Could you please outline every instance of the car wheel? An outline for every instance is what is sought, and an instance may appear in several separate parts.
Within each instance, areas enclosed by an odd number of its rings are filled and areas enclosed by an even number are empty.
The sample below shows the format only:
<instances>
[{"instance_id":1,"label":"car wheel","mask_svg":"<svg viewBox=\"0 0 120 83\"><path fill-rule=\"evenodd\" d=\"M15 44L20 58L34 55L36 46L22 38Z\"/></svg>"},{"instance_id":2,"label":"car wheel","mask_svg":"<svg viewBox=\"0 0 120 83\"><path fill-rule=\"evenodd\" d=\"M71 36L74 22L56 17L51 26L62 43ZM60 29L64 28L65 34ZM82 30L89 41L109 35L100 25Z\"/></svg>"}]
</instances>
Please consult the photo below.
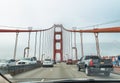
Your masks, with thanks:
<instances>
[{"instance_id":1,"label":"car wheel","mask_svg":"<svg viewBox=\"0 0 120 83\"><path fill-rule=\"evenodd\" d=\"M85 70L85 74L88 76L90 76L90 71L88 67L86 67Z\"/></svg>"},{"instance_id":2,"label":"car wheel","mask_svg":"<svg viewBox=\"0 0 120 83\"><path fill-rule=\"evenodd\" d=\"M50 66L53 67L53 66L54 65Z\"/></svg>"},{"instance_id":3,"label":"car wheel","mask_svg":"<svg viewBox=\"0 0 120 83\"><path fill-rule=\"evenodd\" d=\"M81 70L79 66L78 67L78 71L80 71Z\"/></svg>"}]
</instances>

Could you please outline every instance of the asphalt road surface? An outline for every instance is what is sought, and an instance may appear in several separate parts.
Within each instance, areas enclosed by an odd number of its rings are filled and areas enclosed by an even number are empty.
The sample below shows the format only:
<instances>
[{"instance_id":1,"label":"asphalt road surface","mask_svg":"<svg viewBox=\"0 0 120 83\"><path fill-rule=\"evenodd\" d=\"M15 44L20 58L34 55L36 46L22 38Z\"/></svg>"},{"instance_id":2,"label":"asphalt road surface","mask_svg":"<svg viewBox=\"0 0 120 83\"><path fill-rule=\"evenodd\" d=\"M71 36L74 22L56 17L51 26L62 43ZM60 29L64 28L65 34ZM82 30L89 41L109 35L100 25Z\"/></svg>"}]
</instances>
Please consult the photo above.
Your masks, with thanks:
<instances>
[{"instance_id":1,"label":"asphalt road surface","mask_svg":"<svg viewBox=\"0 0 120 83\"><path fill-rule=\"evenodd\" d=\"M88 76L87 77L85 73L77 70L77 66L75 65L67 65L64 63L58 63L53 66L55 67L42 67L26 72L19 74L13 77L14 80L30 80L28 81L33 80L45 81L48 80L46 81L50 80L65 79L119 79L120 77L120 75L115 74L111 73L109 77L104 76L104 74L100 74Z\"/></svg>"}]
</instances>

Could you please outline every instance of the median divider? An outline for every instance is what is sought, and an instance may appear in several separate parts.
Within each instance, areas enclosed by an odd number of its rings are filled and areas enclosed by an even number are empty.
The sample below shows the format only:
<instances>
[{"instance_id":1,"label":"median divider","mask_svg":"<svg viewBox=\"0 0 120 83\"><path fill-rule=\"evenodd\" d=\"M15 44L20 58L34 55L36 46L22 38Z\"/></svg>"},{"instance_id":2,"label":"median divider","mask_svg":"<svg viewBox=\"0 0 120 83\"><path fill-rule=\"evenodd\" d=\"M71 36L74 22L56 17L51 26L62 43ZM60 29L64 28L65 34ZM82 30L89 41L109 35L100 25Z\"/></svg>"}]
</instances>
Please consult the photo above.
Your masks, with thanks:
<instances>
[{"instance_id":1,"label":"median divider","mask_svg":"<svg viewBox=\"0 0 120 83\"><path fill-rule=\"evenodd\" d=\"M13 76L17 74L31 70L37 68L41 67L41 64L30 64L26 65L21 65L9 66L2 69L3 72L4 70L7 74L11 74Z\"/></svg>"}]
</instances>

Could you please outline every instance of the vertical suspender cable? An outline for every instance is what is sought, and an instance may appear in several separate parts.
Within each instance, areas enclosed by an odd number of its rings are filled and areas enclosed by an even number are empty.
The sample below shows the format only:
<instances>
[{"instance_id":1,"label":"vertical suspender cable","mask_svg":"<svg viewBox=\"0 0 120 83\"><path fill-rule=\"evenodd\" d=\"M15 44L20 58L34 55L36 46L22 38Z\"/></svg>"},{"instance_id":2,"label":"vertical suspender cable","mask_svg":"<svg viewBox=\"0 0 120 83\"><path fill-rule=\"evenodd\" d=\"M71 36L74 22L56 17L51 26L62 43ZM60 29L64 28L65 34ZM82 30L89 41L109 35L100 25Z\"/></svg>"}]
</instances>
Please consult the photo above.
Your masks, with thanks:
<instances>
[{"instance_id":1,"label":"vertical suspender cable","mask_svg":"<svg viewBox=\"0 0 120 83\"><path fill-rule=\"evenodd\" d=\"M53 51L53 32L54 34L53 29L51 29L50 38L51 36L51 41L50 45L51 49L50 48L51 57L52 59Z\"/></svg>"},{"instance_id":2,"label":"vertical suspender cable","mask_svg":"<svg viewBox=\"0 0 120 83\"><path fill-rule=\"evenodd\" d=\"M48 31L46 31L45 36L45 52L48 57L48 53L47 55L48 52L47 45L48 45L47 40L47 35Z\"/></svg>"},{"instance_id":3,"label":"vertical suspender cable","mask_svg":"<svg viewBox=\"0 0 120 83\"><path fill-rule=\"evenodd\" d=\"M69 53L68 51L70 57L71 54L70 45L70 35L68 35L68 43ZM68 32L69 34L71 33L69 32Z\"/></svg>"},{"instance_id":4,"label":"vertical suspender cable","mask_svg":"<svg viewBox=\"0 0 120 83\"><path fill-rule=\"evenodd\" d=\"M14 57L12 58L16 59L16 54L17 48L18 36L19 32L16 32L16 37L15 44L14 53Z\"/></svg>"},{"instance_id":5,"label":"vertical suspender cable","mask_svg":"<svg viewBox=\"0 0 120 83\"><path fill-rule=\"evenodd\" d=\"M36 31L35 40L35 48L34 53L34 57L36 57L36 52L37 40L37 33Z\"/></svg>"},{"instance_id":6,"label":"vertical suspender cable","mask_svg":"<svg viewBox=\"0 0 120 83\"><path fill-rule=\"evenodd\" d=\"M96 45L97 55L100 56L100 51L99 44L98 33L94 33L96 42Z\"/></svg>"},{"instance_id":7,"label":"vertical suspender cable","mask_svg":"<svg viewBox=\"0 0 120 83\"><path fill-rule=\"evenodd\" d=\"M40 31L39 40L39 59L37 60L40 60L40 56L41 50L41 33Z\"/></svg>"},{"instance_id":8,"label":"vertical suspender cable","mask_svg":"<svg viewBox=\"0 0 120 83\"><path fill-rule=\"evenodd\" d=\"M67 44L66 42L67 46L67 54L70 55L69 52L69 32L66 31L67 37L66 38Z\"/></svg>"},{"instance_id":9,"label":"vertical suspender cable","mask_svg":"<svg viewBox=\"0 0 120 83\"><path fill-rule=\"evenodd\" d=\"M77 59L77 52L76 41L76 32L74 32L74 43L75 53L76 61ZM75 27L72 28L75 30Z\"/></svg>"},{"instance_id":10,"label":"vertical suspender cable","mask_svg":"<svg viewBox=\"0 0 120 83\"><path fill-rule=\"evenodd\" d=\"M71 56L73 59L73 51L72 46L73 48L72 41L73 43L72 36L72 31L71 33Z\"/></svg>"},{"instance_id":11,"label":"vertical suspender cable","mask_svg":"<svg viewBox=\"0 0 120 83\"><path fill-rule=\"evenodd\" d=\"M29 32L28 41L28 47L29 49L27 51L27 57L29 57L29 53L30 45L30 38L31 32Z\"/></svg>"},{"instance_id":12,"label":"vertical suspender cable","mask_svg":"<svg viewBox=\"0 0 120 83\"><path fill-rule=\"evenodd\" d=\"M42 42L42 56L44 52L44 32L43 30Z\"/></svg>"},{"instance_id":13,"label":"vertical suspender cable","mask_svg":"<svg viewBox=\"0 0 120 83\"><path fill-rule=\"evenodd\" d=\"M49 38L50 32L50 30L48 30L47 35L46 41L47 47L47 54L50 56L49 54L49 50L51 49L49 49L50 39L52 38ZM49 42L48 43L48 41L49 41ZM50 57L50 58L51 58L52 57Z\"/></svg>"},{"instance_id":14,"label":"vertical suspender cable","mask_svg":"<svg viewBox=\"0 0 120 83\"><path fill-rule=\"evenodd\" d=\"M81 31L80 35L81 43L81 55L84 56L83 45L83 36Z\"/></svg>"},{"instance_id":15,"label":"vertical suspender cable","mask_svg":"<svg viewBox=\"0 0 120 83\"><path fill-rule=\"evenodd\" d=\"M49 55L51 56L52 59L52 55L51 52L54 52L52 50L52 46L53 46L51 42L52 42L52 29L51 29L49 34L48 35L48 40L50 37L50 41L48 47L49 51ZM49 48L50 48L50 49L49 50Z\"/></svg>"}]
</instances>

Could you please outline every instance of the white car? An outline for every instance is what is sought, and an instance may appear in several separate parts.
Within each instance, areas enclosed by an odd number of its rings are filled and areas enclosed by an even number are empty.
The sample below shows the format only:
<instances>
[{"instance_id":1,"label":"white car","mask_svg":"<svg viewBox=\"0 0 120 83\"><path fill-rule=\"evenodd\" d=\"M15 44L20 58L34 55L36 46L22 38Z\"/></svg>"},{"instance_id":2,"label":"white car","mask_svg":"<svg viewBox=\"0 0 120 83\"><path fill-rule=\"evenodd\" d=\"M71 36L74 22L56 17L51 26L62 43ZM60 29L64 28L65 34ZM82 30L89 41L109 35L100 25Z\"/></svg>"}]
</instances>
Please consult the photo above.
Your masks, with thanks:
<instances>
[{"instance_id":1,"label":"white car","mask_svg":"<svg viewBox=\"0 0 120 83\"><path fill-rule=\"evenodd\" d=\"M49 67L47 66L53 67L54 65L53 60L49 59L45 59L43 62L42 66L45 67Z\"/></svg>"},{"instance_id":2,"label":"white car","mask_svg":"<svg viewBox=\"0 0 120 83\"><path fill-rule=\"evenodd\" d=\"M13 66L16 65L16 60L12 59L8 60L7 61L9 66Z\"/></svg>"},{"instance_id":3,"label":"white car","mask_svg":"<svg viewBox=\"0 0 120 83\"><path fill-rule=\"evenodd\" d=\"M7 60L0 60L0 68L3 68L8 66L8 64Z\"/></svg>"},{"instance_id":4,"label":"white car","mask_svg":"<svg viewBox=\"0 0 120 83\"><path fill-rule=\"evenodd\" d=\"M33 58L24 58L18 61L17 64L18 65L22 65L33 64L37 64L37 60L32 57Z\"/></svg>"},{"instance_id":5,"label":"white car","mask_svg":"<svg viewBox=\"0 0 120 83\"><path fill-rule=\"evenodd\" d=\"M11 66L12 66L16 65L16 61L12 59L8 60L0 60L0 68Z\"/></svg>"}]
</instances>

